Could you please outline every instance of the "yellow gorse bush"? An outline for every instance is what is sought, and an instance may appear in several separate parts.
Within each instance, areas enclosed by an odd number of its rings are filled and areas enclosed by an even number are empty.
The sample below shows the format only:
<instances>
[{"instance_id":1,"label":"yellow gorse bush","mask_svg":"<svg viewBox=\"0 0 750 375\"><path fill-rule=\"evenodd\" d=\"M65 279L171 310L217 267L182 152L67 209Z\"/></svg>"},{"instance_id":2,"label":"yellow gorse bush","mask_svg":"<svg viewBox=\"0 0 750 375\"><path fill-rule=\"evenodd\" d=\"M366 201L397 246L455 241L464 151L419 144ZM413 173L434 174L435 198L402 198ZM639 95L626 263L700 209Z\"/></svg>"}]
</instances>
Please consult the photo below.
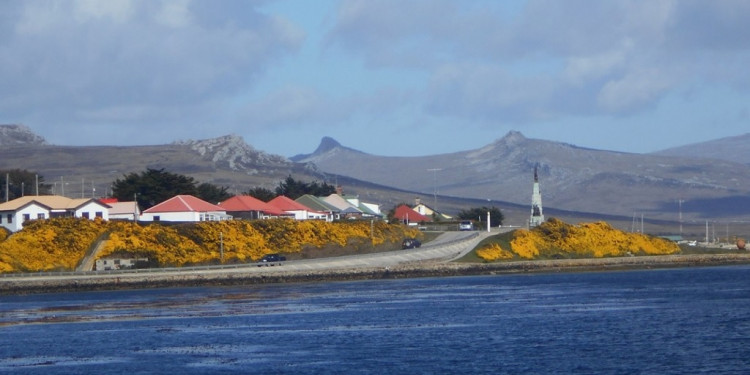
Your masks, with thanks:
<instances>
[{"instance_id":1,"label":"yellow gorse bush","mask_svg":"<svg viewBox=\"0 0 750 375\"><path fill-rule=\"evenodd\" d=\"M477 256L485 261L490 262L502 259L506 260L511 259L515 256L510 252L503 249L498 243L492 243L488 245L481 248L476 252Z\"/></svg>"},{"instance_id":2,"label":"yellow gorse bush","mask_svg":"<svg viewBox=\"0 0 750 375\"><path fill-rule=\"evenodd\" d=\"M678 252L679 248L676 244L670 241L637 233L629 233L615 229L605 222L583 223L576 226L565 223L553 218L531 230L517 230L511 242L511 250L521 257L529 259L563 253L579 256L590 256L597 257L620 256L628 254L643 254L647 255L670 254Z\"/></svg>"},{"instance_id":3,"label":"yellow gorse bush","mask_svg":"<svg viewBox=\"0 0 750 375\"><path fill-rule=\"evenodd\" d=\"M181 266L195 264L215 263L220 261L222 248L225 262L247 262L256 261L270 253L295 253L309 247L318 248L331 245L340 246L374 246L386 243L398 243L405 237L422 237L422 233L415 229L383 222L355 221L330 222L318 221L296 221L288 219L259 220L253 221L240 220L170 225L156 223L145 225L131 222L78 219L69 218L44 220L32 223L0 243L0 272L63 270L72 270L78 265L89 248L94 245L98 238L106 238L98 254L99 258L119 253L126 253L147 257L162 266Z\"/></svg>"},{"instance_id":4,"label":"yellow gorse bush","mask_svg":"<svg viewBox=\"0 0 750 375\"><path fill-rule=\"evenodd\" d=\"M4 241L0 243L0 268L3 272L18 271L33 271L72 270L79 264L89 247L107 230L107 223L99 219L93 220L69 218L56 218L45 220L33 221L26 224L23 230L10 236Z\"/></svg>"}]
</instances>

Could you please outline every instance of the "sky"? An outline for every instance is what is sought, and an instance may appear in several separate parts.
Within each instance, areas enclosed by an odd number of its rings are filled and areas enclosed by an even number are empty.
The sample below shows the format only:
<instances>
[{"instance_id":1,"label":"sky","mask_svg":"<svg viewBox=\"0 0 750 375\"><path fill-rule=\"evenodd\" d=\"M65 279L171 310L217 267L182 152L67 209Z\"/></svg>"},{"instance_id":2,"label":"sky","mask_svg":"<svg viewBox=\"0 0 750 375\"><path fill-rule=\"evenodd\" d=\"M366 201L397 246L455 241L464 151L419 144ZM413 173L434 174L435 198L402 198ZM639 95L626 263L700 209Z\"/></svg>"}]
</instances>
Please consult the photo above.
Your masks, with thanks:
<instances>
[{"instance_id":1,"label":"sky","mask_svg":"<svg viewBox=\"0 0 750 375\"><path fill-rule=\"evenodd\" d=\"M24 124L54 145L147 145L236 134L258 150L286 156L313 152L324 135L349 147L380 156L419 156L478 149L516 130L530 138L552 140L595 149L642 153L748 133L750 127L750 0L651 0L647 1L533 0L361 0L257 0L168 0L0 0L0 124Z\"/></svg>"}]
</instances>

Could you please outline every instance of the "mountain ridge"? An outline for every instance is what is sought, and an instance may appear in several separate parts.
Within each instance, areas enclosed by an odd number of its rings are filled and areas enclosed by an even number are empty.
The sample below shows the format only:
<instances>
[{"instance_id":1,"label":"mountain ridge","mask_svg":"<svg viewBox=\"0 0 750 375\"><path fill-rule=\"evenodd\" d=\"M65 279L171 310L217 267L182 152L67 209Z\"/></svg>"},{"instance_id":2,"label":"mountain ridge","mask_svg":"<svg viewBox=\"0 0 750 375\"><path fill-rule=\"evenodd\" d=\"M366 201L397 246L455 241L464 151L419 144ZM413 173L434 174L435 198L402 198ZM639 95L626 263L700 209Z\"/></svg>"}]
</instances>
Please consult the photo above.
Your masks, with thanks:
<instances>
[{"instance_id":1,"label":"mountain ridge","mask_svg":"<svg viewBox=\"0 0 750 375\"><path fill-rule=\"evenodd\" d=\"M545 205L574 211L629 215L637 211L661 218L677 217L677 199L686 201L682 208L691 217L705 216L714 200L748 195L750 166L722 160L698 159L591 149L564 143L526 138L521 132L513 131L481 148L445 154L410 157L377 156L354 151L344 146L323 149L297 161L316 164L321 171L413 191L478 199L500 200L524 205L529 200L533 169L538 164ZM747 214L742 212L730 212L729 216Z\"/></svg>"},{"instance_id":2,"label":"mountain ridge","mask_svg":"<svg viewBox=\"0 0 750 375\"><path fill-rule=\"evenodd\" d=\"M331 137L324 137L314 152L289 158L260 151L234 134L209 139L176 141L170 144L146 146L52 146L27 128L0 124L0 142L11 143L0 149L0 169L23 168L41 173L49 183L80 186L83 197L88 184L102 192L120 175L149 168L164 168L176 173L191 175L199 181L228 187L230 192L236 194L258 186L272 189L287 176L346 184L347 193L353 193L385 205L410 201L421 196L426 203L440 196L440 208L445 208L444 202L451 201L451 209L460 209L459 200L486 201L493 204L505 202L518 208L529 204L534 167L538 165L544 206L567 211L626 217L640 213L659 220L677 219L678 199L686 219L697 220L710 217L726 219L749 216L742 208L750 206L750 165L715 159L701 159L649 154L637 154L585 148L566 143L528 138L518 131L513 131L480 148L450 153L415 157L373 155L344 146ZM3 134L9 134L12 141L5 141Z\"/></svg>"}]
</instances>

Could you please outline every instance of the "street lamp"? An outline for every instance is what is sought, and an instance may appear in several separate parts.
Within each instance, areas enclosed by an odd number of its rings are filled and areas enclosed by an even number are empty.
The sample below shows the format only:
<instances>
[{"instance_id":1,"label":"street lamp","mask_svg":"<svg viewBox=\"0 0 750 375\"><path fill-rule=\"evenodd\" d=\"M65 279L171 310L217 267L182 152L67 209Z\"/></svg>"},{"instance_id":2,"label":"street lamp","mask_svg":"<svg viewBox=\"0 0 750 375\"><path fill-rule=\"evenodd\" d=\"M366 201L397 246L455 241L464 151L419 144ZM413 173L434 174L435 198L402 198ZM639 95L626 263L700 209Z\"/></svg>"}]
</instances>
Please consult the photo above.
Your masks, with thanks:
<instances>
[{"instance_id":1,"label":"street lamp","mask_svg":"<svg viewBox=\"0 0 750 375\"><path fill-rule=\"evenodd\" d=\"M433 211L437 212L437 189L436 184L437 186L437 180L436 176L437 172L442 170L442 168L430 168L432 169L428 169L428 171L432 171L434 179L433 180L433 194L434 198L433 207Z\"/></svg>"}]
</instances>

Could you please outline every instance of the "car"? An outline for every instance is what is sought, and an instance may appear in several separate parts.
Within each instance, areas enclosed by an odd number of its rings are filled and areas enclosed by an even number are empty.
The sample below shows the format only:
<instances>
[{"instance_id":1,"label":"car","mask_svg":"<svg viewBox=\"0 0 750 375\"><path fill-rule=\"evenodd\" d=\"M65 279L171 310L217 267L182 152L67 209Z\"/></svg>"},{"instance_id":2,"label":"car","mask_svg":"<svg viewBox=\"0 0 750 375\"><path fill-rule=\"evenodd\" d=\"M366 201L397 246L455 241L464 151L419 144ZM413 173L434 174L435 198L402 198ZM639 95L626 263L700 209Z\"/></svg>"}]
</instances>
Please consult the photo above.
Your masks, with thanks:
<instances>
[{"instance_id":1,"label":"car","mask_svg":"<svg viewBox=\"0 0 750 375\"><path fill-rule=\"evenodd\" d=\"M260 263L268 265L272 263L279 263L286 260L286 257L279 254L267 254L261 259Z\"/></svg>"},{"instance_id":2,"label":"car","mask_svg":"<svg viewBox=\"0 0 750 375\"><path fill-rule=\"evenodd\" d=\"M474 229L473 227L473 223L472 222L467 220L468 221L461 221L459 224L459 230L462 231L470 231Z\"/></svg>"},{"instance_id":3,"label":"car","mask_svg":"<svg viewBox=\"0 0 750 375\"><path fill-rule=\"evenodd\" d=\"M402 245L402 249L410 249L417 248L421 247L421 243L418 239L412 238L408 238L403 240Z\"/></svg>"}]
</instances>

